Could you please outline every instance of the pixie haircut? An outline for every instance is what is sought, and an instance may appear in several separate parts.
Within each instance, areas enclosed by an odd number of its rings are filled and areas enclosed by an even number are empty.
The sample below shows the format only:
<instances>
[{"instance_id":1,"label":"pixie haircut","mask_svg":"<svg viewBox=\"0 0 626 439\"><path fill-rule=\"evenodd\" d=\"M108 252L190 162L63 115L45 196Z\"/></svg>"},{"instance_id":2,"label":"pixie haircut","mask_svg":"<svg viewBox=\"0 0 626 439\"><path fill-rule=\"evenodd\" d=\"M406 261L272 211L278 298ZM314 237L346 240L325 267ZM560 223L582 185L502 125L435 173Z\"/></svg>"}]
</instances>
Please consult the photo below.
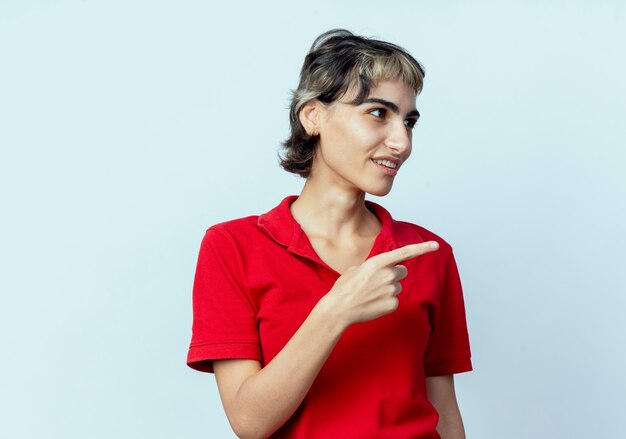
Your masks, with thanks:
<instances>
[{"instance_id":1,"label":"pixie haircut","mask_svg":"<svg viewBox=\"0 0 626 439\"><path fill-rule=\"evenodd\" d=\"M292 100L290 106L290 136L281 144L285 153L282 158L279 153L280 166L285 170L299 175L304 178L309 176L319 135L309 135L299 121L299 112L307 102L316 99L325 104L329 104L342 98L353 86L356 90L356 97L350 104L359 105L367 98L371 88L379 81L400 79L419 94L422 89L425 72L423 66L404 49L391 43L355 35L345 29L334 29L320 35L312 45L301 69L299 85L292 93Z\"/></svg>"}]
</instances>

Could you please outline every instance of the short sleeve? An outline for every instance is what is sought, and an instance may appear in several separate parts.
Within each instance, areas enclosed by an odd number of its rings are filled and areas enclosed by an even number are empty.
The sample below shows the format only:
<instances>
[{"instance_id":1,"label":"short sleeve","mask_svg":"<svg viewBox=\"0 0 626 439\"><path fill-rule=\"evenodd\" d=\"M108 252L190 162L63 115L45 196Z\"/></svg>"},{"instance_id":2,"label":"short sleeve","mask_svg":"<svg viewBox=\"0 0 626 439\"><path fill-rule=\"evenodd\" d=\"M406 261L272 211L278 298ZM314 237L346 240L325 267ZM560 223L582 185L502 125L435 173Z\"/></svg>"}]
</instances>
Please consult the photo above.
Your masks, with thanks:
<instances>
[{"instance_id":1,"label":"short sleeve","mask_svg":"<svg viewBox=\"0 0 626 439\"><path fill-rule=\"evenodd\" d=\"M427 348L425 354L425 376L431 376L446 375L470 371L472 370L471 355L462 287L455 259L451 251L444 276L444 280L438 309L432 321L432 327Z\"/></svg>"},{"instance_id":2,"label":"short sleeve","mask_svg":"<svg viewBox=\"0 0 626 439\"><path fill-rule=\"evenodd\" d=\"M250 359L261 360L259 336L256 321L256 313L251 303L243 284L243 273L241 259L234 242L227 232L212 227L207 230L200 247L193 287L193 313L192 336L187 358L187 365L194 369L205 372L213 372L212 360L223 359Z\"/></svg>"}]
</instances>

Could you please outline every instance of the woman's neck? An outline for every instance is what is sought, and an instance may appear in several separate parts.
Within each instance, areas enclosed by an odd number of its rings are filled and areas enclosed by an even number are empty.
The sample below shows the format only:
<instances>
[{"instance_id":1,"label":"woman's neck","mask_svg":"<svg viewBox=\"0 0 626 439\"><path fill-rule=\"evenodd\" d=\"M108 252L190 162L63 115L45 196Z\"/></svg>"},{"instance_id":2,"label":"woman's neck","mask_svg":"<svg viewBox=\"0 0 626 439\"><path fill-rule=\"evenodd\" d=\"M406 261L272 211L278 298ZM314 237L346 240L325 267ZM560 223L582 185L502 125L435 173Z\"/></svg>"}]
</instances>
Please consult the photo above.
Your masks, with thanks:
<instances>
[{"instance_id":1,"label":"woman's neck","mask_svg":"<svg viewBox=\"0 0 626 439\"><path fill-rule=\"evenodd\" d=\"M380 231L380 223L376 216L365 206L365 193L361 191L352 191L329 185L319 185L312 179L307 179L299 198L291 204L292 215L309 237L324 238L334 242L375 235Z\"/></svg>"}]
</instances>

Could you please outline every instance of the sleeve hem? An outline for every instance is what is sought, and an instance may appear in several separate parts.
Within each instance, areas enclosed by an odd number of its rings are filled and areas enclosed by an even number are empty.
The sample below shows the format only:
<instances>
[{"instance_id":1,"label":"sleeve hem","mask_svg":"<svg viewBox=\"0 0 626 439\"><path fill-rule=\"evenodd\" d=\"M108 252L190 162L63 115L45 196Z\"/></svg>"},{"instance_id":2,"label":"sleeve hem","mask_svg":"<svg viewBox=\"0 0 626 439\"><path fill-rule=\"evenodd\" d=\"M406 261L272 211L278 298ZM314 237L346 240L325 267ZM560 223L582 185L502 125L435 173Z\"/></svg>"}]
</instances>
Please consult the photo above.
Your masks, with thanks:
<instances>
[{"instance_id":1,"label":"sleeve hem","mask_svg":"<svg viewBox=\"0 0 626 439\"><path fill-rule=\"evenodd\" d=\"M262 361L261 357L260 348L257 342L219 342L215 343L192 344L189 349L186 364L193 369L198 371L212 373L214 372L212 361L222 359L248 359Z\"/></svg>"},{"instance_id":2,"label":"sleeve hem","mask_svg":"<svg viewBox=\"0 0 626 439\"><path fill-rule=\"evenodd\" d=\"M473 369L471 358L439 361L425 364L425 376L437 376L454 374L472 371Z\"/></svg>"}]
</instances>

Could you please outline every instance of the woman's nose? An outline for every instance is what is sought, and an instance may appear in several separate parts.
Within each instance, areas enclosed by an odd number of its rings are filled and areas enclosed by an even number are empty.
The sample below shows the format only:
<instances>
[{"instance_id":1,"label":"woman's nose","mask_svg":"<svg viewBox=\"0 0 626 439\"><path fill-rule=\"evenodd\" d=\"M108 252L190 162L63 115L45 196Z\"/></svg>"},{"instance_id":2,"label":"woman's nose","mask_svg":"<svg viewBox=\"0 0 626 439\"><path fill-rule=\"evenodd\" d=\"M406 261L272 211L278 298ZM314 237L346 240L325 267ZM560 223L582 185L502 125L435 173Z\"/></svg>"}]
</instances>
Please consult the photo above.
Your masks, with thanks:
<instances>
[{"instance_id":1,"label":"woman's nose","mask_svg":"<svg viewBox=\"0 0 626 439\"><path fill-rule=\"evenodd\" d=\"M390 148L396 151L400 154L404 154L410 152L411 146L411 133L410 129L403 123L395 123L391 125L385 144Z\"/></svg>"}]
</instances>

